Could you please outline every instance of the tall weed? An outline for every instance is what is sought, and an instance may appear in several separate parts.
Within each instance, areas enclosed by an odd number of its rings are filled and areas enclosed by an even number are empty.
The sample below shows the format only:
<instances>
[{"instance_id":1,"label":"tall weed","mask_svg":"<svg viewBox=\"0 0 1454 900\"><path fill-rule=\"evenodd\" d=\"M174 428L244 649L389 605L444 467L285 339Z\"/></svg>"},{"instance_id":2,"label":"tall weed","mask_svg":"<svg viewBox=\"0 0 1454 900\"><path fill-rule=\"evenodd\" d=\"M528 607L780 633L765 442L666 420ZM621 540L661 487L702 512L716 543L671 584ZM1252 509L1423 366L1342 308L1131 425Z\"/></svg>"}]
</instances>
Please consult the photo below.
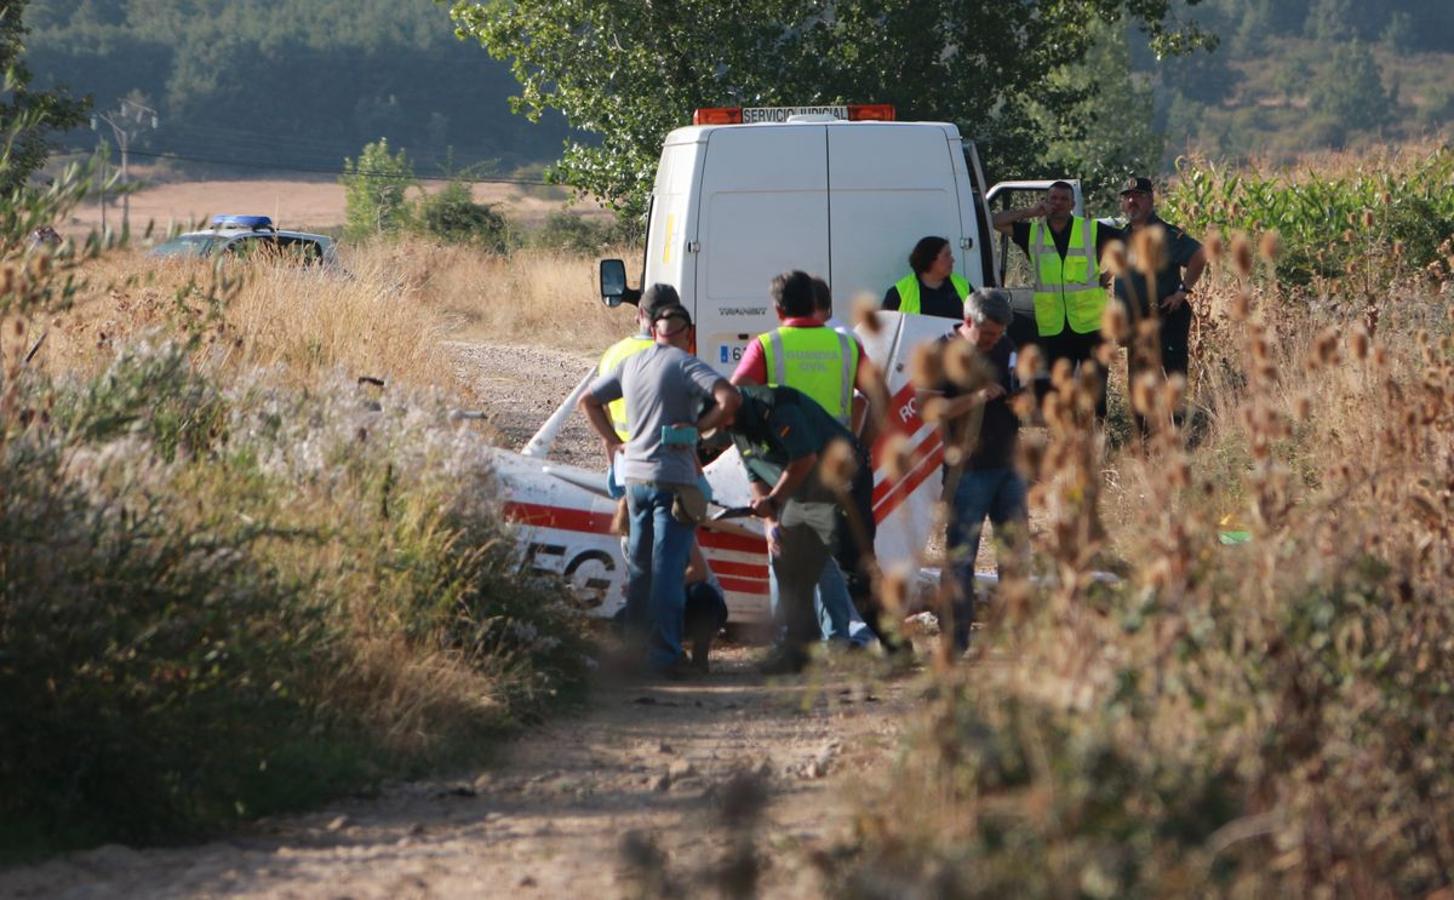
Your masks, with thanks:
<instances>
[{"instance_id":1,"label":"tall weed","mask_svg":"<svg viewBox=\"0 0 1454 900\"><path fill-rule=\"evenodd\" d=\"M835 868L836 888L851 896L1424 896L1447 890L1454 879L1454 701L1454 321L1436 286L1412 309L1390 309L1373 336L1359 315L1286 303L1285 288L1248 281L1245 254L1211 296L1209 366L1193 385L1143 381L1131 386L1133 406L1159 425L1150 439L1104 461L1089 420L1095 385L1068 379L1046 403L1048 442L1030 461L1037 478L1031 506L1045 512L1036 551L1040 583L1011 573L1002 585L967 668L947 669L893 776L864 808L852 866ZM1171 413L1188 396L1204 419L1198 444L1189 448ZM1108 567L1123 574L1115 584L1094 576ZM1439 331L1424 329L1437 310Z\"/></svg>"}]
</instances>

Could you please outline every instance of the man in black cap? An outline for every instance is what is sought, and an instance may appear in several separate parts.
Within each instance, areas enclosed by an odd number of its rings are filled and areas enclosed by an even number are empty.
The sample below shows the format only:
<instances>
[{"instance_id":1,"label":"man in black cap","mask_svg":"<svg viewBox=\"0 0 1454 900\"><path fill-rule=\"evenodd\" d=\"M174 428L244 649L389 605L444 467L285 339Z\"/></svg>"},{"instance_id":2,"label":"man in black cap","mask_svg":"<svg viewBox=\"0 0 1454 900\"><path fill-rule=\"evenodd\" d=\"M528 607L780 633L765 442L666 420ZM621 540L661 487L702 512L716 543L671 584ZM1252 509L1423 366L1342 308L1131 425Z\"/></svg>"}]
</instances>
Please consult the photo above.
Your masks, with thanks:
<instances>
[{"instance_id":1,"label":"man in black cap","mask_svg":"<svg viewBox=\"0 0 1454 900\"><path fill-rule=\"evenodd\" d=\"M740 402L737 390L688 350L693 322L688 311L678 304L656 307L652 314L653 345L629 357L594 382L578 404L603 442L606 460L613 465L624 446L607 413L608 404L624 397L629 411L629 432L616 474L624 481L630 519L628 546L627 620L637 638L646 640L646 666L655 673L675 678L685 673L681 642L686 591L685 576L697 522L706 502L699 485L701 470L697 454L698 435L728 421ZM702 412L707 399L715 402Z\"/></svg>"},{"instance_id":2,"label":"man in black cap","mask_svg":"<svg viewBox=\"0 0 1454 900\"><path fill-rule=\"evenodd\" d=\"M1156 214L1154 190L1151 180L1144 177L1133 177L1126 180L1120 193L1122 209L1127 219L1128 263L1127 270L1115 278L1114 293L1126 307L1132 323L1149 316L1159 319L1159 367L1168 376L1179 373L1185 376L1189 368L1189 336L1193 315L1191 297L1206 265L1206 254L1201 244L1180 228L1165 222ZM1133 384L1140 372L1157 369L1156 361L1143 358L1133 346L1128 354L1128 384ZM1138 412L1136 419L1138 428L1144 436L1148 425ZM1153 258L1137 260L1137 253L1151 253Z\"/></svg>"}]
</instances>

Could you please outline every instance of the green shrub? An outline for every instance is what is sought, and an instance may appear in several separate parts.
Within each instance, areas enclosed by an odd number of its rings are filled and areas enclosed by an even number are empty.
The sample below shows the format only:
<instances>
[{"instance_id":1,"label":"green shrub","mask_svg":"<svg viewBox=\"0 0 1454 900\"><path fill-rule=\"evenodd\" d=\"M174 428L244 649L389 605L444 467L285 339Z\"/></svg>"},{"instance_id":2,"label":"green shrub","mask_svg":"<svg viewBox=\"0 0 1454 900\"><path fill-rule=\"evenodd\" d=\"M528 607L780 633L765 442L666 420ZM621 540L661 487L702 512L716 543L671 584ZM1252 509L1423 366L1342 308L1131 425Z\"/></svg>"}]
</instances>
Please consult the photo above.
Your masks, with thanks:
<instances>
[{"instance_id":1,"label":"green shrub","mask_svg":"<svg viewBox=\"0 0 1454 900\"><path fill-rule=\"evenodd\" d=\"M527 242L533 248L583 254L597 253L624 242L625 233L618 222L593 220L578 214L564 211L558 211L550 214L541 226L528 235Z\"/></svg>"},{"instance_id":2,"label":"green shrub","mask_svg":"<svg viewBox=\"0 0 1454 900\"><path fill-rule=\"evenodd\" d=\"M494 253L503 253L509 248L509 231L507 221L488 205L474 202L468 184L460 181L452 181L440 192L426 195L418 201L412 217L416 229L422 233L448 243L473 244Z\"/></svg>"},{"instance_id":3,"label":"green shrub","mask_svg":"<svg viewBox=\"0 0 1454 900\"><path fill-rule=\"evenodd\" d=\"M409 211L405 191L416 183L412 164L402 148L397 154L391 153L387 138L365 145L356 163L350 159L345 159L343 173L338 180L345 188L346 206L344 236L356 240L399 231L408 225Z\"/></svg>"}]
</instances>

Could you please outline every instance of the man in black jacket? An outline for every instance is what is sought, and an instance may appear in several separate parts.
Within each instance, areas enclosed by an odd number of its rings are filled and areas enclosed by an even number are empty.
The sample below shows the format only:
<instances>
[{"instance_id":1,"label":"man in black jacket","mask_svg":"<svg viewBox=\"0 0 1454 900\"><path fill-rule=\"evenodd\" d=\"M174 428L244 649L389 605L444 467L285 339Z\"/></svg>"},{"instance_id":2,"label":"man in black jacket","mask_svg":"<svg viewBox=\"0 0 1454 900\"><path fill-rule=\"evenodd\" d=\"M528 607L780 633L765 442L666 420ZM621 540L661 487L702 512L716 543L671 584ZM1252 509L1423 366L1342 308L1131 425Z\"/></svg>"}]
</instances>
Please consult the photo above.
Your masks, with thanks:
<instances>
[{"instance_id":1,"label":"man in black jacket","mask_svg":"<svg viewBox=\"0 0 1454 900\"><path fill-rule=\"evenodd\" d=\"M944 425L946 448L968 448L968 455L957 474L951 467L946 472L946 490L950 511L946 542L956 585L953 608L953 639L962 652L968 645L974 598L974 567L985 517L994 525L996 538L1012 552L1023 546L1028 531L1027 484L1014 465L1020 420L1009 404L1017 388L1013 371L1013 344L1005 333L1012 318L1010 295L999 289L974 290L966 302L963 322L944 339L946 351L953 342L967 342L986 365L987 383L972 390L946 378L935 392L944 399L939 418Z\"/></svg>"}]
</instances>

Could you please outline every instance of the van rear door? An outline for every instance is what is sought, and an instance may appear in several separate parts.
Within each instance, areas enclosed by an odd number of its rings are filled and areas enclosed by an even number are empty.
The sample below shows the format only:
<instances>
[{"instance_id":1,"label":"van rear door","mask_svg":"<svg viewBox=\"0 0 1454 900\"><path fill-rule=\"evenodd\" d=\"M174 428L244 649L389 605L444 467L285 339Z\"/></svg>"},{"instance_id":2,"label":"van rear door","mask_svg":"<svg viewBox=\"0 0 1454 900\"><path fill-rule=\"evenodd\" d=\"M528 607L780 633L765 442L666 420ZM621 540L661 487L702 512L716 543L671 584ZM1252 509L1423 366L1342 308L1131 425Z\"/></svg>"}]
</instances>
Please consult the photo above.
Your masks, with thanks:
<instances>
[{"instance_id":1,"label":"van rear door","mask_svg":"<svg viewBox=\"0 0 1454 900\"><path fill-rule=\"evenodd\" d=\"M829 224L825 126L819 124L722 127L709 132L701 180L698 246L700 253L696 279L697 353L705 362L727 375L735 368L748 341L778 326L768 289L774 275L794 269L816 272L829 272Z\"/></svg>"},{"instance_id":2,"label":"van rear door","mask_svg":"<svg viewBox=\"0 0 1454 900\"><path fill-rule=\"evenodd\" d=\"M974 227L967 179L955 170L964 168L957 137L947 127L921 123L887 124L847 123L827 126L829 178L832 189L829 214L833 254L830 281L838 307L837 314L846 319L850 303L867 293L877 304L889 286L908 272L907 258L915 243L926 235L940 235L951 241L957 268L974 285L982 284L977 254L962 249L973 244Z\"/></svg>"}]
</instances>

